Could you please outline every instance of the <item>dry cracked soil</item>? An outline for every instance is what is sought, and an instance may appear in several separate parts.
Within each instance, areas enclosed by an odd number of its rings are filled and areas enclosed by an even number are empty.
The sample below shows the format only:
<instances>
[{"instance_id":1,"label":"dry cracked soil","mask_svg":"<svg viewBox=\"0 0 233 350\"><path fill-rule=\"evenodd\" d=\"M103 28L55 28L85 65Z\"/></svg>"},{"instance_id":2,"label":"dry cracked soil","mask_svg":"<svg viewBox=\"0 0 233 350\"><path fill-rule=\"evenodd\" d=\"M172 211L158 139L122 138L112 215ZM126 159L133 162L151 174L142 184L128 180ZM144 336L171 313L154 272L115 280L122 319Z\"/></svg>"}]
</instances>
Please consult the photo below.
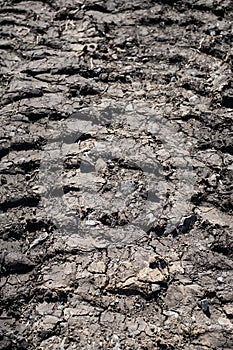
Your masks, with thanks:
<instances>
[{"instance_id":1,"label":"dry cracked soil","mask_svg":"<svg viewBox=\"0 0 233 350\"><path fill-rule=\"evenodd\" d=\"M0 349L119 350L189 350L232 349L233 318L233 252L232 193L233 165L232 124L233 115L232 38L233 4L231 0L117 0L40 0L34 1L0 0L0 76L1 103L0 114L0 171L1 193L0 201L1 279Z\"/></svg>"}]
</instances>

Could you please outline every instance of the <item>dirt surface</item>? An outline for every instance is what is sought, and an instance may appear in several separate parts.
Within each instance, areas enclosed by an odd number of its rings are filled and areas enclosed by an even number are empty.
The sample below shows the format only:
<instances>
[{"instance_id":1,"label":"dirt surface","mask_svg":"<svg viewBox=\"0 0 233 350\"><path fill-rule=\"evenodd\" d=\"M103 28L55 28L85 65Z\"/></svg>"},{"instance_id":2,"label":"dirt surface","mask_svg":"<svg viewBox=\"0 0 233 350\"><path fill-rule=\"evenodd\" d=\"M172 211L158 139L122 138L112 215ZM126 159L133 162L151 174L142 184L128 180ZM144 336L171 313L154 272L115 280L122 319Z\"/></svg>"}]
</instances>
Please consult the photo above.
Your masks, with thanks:
<instances>
[{"instance_id":1,"label":"dirt surface","mask_svg":"<svg viewBox=\"0 0 233 350\"><path fill-rule=\"evenodd\" d=\"M233 114L232 51L232 22L233 6L230 0L133 1L49 0L38 1L2 0L0 4L1 126L0 166L1 194L0 204L1 288L0 349L124 350L175 349L189 350L232 349L233 285L232 194L233 164L232 125Z\"/></svg>"}]
</instances>

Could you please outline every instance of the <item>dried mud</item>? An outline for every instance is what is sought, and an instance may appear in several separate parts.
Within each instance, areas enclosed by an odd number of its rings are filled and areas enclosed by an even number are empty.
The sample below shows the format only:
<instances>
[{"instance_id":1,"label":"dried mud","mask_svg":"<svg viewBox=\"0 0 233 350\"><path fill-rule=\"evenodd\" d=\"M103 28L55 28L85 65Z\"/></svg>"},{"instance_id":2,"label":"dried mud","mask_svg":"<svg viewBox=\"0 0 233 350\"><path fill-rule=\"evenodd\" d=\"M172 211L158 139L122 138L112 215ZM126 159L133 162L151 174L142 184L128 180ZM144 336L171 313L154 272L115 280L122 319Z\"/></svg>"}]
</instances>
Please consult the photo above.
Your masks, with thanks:
<instances>
[{"instance_id":1,"label":"dried mud","mask_svg":"<svg viewBox=\"0 0 233 350\"><path fill-rule=\"evenodd\" d=\"M133 1L50 0L32 1L8 0L0 2L1 107L0 152L1 198L0 202L1 280L0 349L52 349L69 350L178 349L187 350L230 349L232 345L233 318L232 269L233 249L232 198L233 161L232 130L233 92L232 77L232 2L227 0ZM62 143L66 151L64 155L58 153ZM62 179L57 175L62 167Z\"/></svg>"}]
</instances>

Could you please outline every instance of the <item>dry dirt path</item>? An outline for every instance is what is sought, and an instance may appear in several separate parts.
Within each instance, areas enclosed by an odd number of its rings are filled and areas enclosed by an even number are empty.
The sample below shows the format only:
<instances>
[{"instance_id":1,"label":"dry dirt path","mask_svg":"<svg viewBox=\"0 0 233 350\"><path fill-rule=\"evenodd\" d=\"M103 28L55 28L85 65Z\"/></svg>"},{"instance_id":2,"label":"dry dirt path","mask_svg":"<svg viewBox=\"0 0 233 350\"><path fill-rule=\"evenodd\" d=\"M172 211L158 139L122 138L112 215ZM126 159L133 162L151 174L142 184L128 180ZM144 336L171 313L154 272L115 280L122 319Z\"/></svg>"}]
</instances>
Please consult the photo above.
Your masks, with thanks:
<instances>
[{"instance_id":1,"label":"dry dirt path","mask_svg":"<svg viewBox=\"0 0 233 350\"><path fill-rule=\"evenodd\" d=\"M0 88L1 94L0 123L0 169L1 191L0 203L1 285L0 349L113 350L191 350L230 349L232 345L233 286L232 265L233 253L232 195L233 163L232 128L233 111L232 54L232 32L233 6L230 0L133 1L49 0L32 1L0 0Z\"/></svg>"}]
</instances>

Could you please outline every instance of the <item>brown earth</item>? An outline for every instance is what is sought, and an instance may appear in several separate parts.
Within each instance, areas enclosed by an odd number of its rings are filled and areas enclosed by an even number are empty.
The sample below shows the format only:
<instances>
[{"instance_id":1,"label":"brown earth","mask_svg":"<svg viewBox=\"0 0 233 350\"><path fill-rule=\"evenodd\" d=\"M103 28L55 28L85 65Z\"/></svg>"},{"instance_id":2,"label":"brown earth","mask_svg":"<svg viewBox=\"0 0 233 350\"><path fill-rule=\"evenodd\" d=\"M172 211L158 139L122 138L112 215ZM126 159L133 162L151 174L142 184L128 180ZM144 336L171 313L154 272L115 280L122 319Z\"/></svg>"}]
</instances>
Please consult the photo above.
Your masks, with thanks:
<instances>
[{"instance_id":1,"label":"brown earth","mask_svg":"<svg viewBox=\"0 0 233 350\"><path fill-rule=\"evenodd\" d=\"M0 164L1 196L0 202L1 284L0 349L121 350L178 349L187 350L232 349L233 285L232 265L233 253L232 194L233 164L232 125L233 98L232 67L232 33L233 5L231 0L130 1L54 0L28 1L6 0L0 2L1 128Z\"/></svg>"}]
</instances>

